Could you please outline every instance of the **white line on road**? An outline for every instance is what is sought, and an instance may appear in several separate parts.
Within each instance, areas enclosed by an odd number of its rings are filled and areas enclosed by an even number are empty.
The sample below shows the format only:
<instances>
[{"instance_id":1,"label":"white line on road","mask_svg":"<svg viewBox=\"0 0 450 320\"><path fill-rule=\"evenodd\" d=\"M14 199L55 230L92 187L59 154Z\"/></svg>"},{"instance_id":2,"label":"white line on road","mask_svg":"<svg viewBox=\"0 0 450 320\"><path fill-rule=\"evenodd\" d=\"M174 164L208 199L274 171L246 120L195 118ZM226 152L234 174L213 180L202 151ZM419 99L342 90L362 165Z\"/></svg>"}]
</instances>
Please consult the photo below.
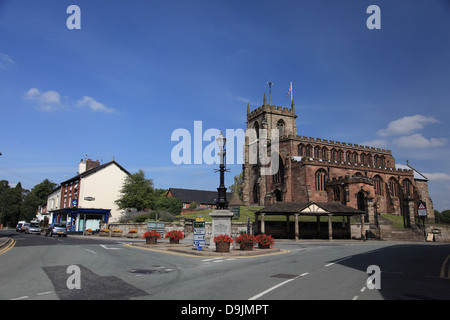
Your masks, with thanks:
<instances>
[{"instance_id":1,"label":"white line on road","mask_svg":"<svg viewBox=\"0 0 450 320\"><path fill-rule=\"evenodd\" d=\"M325 265L325 267L328 267L340 262L344 261L348 259L352 258L352 256L348 257L347 257L336 261Z\"/></svg>"},{"instance_id":2,"label":"white line on road","mask_svg":"<svg viewBox=\"0 0 450 320\"><path fill-rule=\"evenodd\" d=\"M87 249L85 249L85 250L94 254L98 254L97 253L91 250Z\"/></svg>"},{"instance_id":3,"label":"white line on road","mask_svg":"<svg viewBox=\"0 0 450 320\"><path fill-rule=\"evenodd\" d=\"M304 273L299 276L302 277L303 277L309 274L310 273Z\"/></svg>"},{"instance_id":4,"label":"white line on road","mask_svg":"<svg viewBox=\"0 0 450 320\"><path fill-rule=\"evenodd\" d=\"M105 249L110 250L119 250L122 248L110 248L105 246L107 245L101 245L103 244L99 245Z\"/></svg>"},{"instance_id":5,"label":"white line on road","mask_svg":"<svg viewBox=\"0 0 450 320\"><path fill-rule=\"evenodd\" d=\"M20 297L11 299L9 300L17 300L26 299L30 297L28 296L24 296Z\"/></svg>"},{"instance_id":6,"label":"white line on road","mask_svg":"<svg viewBox=\"0 0 450 320\"><path fill-rule=\"evenodd\" d=\"M294 280L298 278L300 276L297 276L293 278L285 281L266 290L248 299L249 300L255 300L274 290Z\"/></svg>"},{"instance_id":7,"label":"white line on road","mask_svg":"<svg viewBox=\"0 0 450 320\"><path fill-rule=\"evenodd\" d=\"M356 296L351 300L357 300L358 298L358 296Z\"/></svg>"},{"instance_id":8,"label":"white line on road","mask_svg":"<svg viewBox=\"0 0 450 320\"><path fill-rule=\"evenodd\" d=\"M37 295L39 296L53 293L53 291L48 291L50 292L46 292L38 293Z\"/></svg>"}]
</instances>

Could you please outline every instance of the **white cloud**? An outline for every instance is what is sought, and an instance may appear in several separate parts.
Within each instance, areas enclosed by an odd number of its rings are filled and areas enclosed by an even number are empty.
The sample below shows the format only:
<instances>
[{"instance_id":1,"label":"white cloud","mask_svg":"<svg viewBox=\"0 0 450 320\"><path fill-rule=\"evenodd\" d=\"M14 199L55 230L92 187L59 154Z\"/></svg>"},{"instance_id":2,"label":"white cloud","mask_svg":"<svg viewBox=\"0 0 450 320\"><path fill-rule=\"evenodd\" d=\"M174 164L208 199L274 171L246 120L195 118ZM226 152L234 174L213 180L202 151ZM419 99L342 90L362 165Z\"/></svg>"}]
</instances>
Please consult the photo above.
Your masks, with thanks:
<instances>
[{"instance_id":1,"label":"white cloud","mask_svg":"<svg viewBox=\"0 0 450 320\"><path fill-rule=\"evenodd\" d=\"M91 97L85 96L79 100L75 103L71 101L68 97L64 97L65 103L62 102L61 96L58 92L53 90L49 90L45 92L41 92L38 88L30 88L25 94L24 99L36 102L39 110L50 112L64 109L68 110L70 105L78 107L86 107L94 112L98 112L111 113L115 111L113 108L110 108L103 104L97 101Z\"/></svg>"},{"instance_id":2,"label":"white cloud","mask_svg":"<svg viewBox=\"0 0 450 320\"><path fill-rule=\"evenodd\" d=\"M390 122L387 128L379 130L377 134L382 137L405 135L410 134L418 130L422 129L425 125L439 122L440 121L434 118L435 117L419 115L418 114L413 116L406 116L396 120Z\"/></svg>"},{"instance_id":3,"label":"white cloud","mask_svg":"<svg viewBox=\"0 0 450 320\"><path fill-rule=\"evenodd\" d=\"M87 107L91 109L92 111L97 112L101 112L110 113L114 112L114 108L110 108L103 104L93 99L92 97L84 96L80 101L79 99L76 105L79 107Z\"/></svg>"},{"instance_id":4,"label":"white cloud","mask_svg":"<svg viewBox=\"0 0 450 320\"><path fill-rule=\"evenodd\" d=\"M3 53L0 53L0 69L6 69L9 67L7 66L13 65L15 64L14 60L8 55Z\"/></svg>"},{"instance_id":5,"label":"white cloud","mask_svg":"<svg viewBox=\"0 0 450 320\"><path fill-rule=\"evenodd\" d=\"M450 181L450 174L444 173L424 173L422 174L430 180L435 181Z\"/></svg>"},{"instance_id":6,"label":"white cloud","mask_svg":"<svg viewBox=\"0 0 450 320\"><path fill-rule=\"evenodd\" d=\"M49 112L59 110L65 108L61 103L61 98L59 93L53 90L45 91L47 92L42 92L36 88L30 88L25 94L25 99L34 101L38 102L38 109Z\"/></svg>"},{"instance_id":7,"label":"white cloud","mask_svg":"<svg viewBox=\"0 0 450 320\"><path fill-rule=\"evenodd\" d=\"M448 142L446 138L434 138L428 139L422 136L422 135L418 133L412 135L399 137L393 140L393 143L400 147L409 148L421 148L436 147L445 145Z\"/></svg>"},{"instance_id":8,"label":"white cloud","mask_svg":"<svg viewBox=\"0 0 450 320\"><path fill-rule=\"evenodd\" d=\"M374 139L376 140L366 141L358 144L361 145L373 147L382 148L386 148L388 145L388 141L384 139Z\"/></svg>"}]
</instances>

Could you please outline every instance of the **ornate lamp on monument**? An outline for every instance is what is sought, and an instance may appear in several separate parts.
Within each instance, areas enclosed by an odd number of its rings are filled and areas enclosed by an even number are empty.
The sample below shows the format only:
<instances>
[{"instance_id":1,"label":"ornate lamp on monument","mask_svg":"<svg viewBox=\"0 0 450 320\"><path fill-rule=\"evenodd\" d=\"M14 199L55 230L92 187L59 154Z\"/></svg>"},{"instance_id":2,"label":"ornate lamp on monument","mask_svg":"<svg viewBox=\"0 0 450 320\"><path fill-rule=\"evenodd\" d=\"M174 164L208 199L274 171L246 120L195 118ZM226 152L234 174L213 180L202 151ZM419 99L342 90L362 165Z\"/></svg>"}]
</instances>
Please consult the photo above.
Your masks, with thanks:
<instances>
[{"instance_id":1,"label":"ornate lamp on monument","mask_svg":"<svg viewBox=\"0 0 450 320\"><path fill-rule=\"evenodd\" d=\"M225 171L229 171L226 169L225 162L225 157L226 153L225 149L226 139L223 135L221 131L220 134L216 139L217 142L220 150L219 155L220 159L220 163L219 170L215 170L219 172L220 172L220 184L218 189L218 197L216 201L217 208L220 209L227 209L228 205L228 202L226 196L226 191L227 189L224 184L224 175Z\"/></svg>"}]
</instances>

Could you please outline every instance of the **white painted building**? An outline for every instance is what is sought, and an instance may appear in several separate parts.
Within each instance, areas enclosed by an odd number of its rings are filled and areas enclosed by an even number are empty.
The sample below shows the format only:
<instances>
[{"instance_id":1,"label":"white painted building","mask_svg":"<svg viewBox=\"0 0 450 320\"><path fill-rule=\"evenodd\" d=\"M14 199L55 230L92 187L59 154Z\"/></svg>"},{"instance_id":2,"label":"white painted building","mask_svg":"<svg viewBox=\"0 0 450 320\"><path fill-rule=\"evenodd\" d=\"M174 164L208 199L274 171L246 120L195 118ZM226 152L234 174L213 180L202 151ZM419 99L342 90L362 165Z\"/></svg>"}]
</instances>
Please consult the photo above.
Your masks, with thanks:
<instances>
[{"instance_id":1,"label":"white painted building","mask_svg":"<svg viewBox=\"0 0 450 320\"><path fill-rule=\"evenodd\" d=\"M47 209L50 214L50 223L63 223L67 224L71 231L80 232L87 228L95 230L104 224L117 221L120 217L122 212L115 202L121 195L120 191L129 172L113 160L107 163L100 165L99 161L93 161L90 159L80 161L78 173L77 175L61 183L59 189L57 189L49 195L47 203Z\"/></svg>"}]
</instances>

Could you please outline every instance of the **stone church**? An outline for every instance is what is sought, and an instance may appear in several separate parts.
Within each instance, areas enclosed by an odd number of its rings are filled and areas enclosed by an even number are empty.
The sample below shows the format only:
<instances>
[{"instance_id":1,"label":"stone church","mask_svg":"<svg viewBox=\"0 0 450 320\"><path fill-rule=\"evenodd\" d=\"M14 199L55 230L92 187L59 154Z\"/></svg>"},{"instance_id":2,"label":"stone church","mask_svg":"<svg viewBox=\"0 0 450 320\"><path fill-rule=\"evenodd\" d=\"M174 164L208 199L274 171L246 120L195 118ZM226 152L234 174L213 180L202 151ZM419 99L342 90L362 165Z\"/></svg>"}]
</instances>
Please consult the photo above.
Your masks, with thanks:
<instances>
[{"instance_id":1,"label":"stone church","mask_svg":"<svg viewBox=\"0 0 450 320\"><path fill-rule=\"evenodd\" d=\"M265 94L263 105L252 111L247 105L247 129L255 129L257 137L252 142L247 136L245 145L243 171L244 178L243 191L243 201L245 205L254 205L265 206L278 202L339 202L347 206L367 212L371 224L379 213L391 213L404 216L409 225L414 224L418 216L419 201L426 203L427 219L434 220L433 204L428 192L428 179L409 164L404 165L396 163L391 151L383 149L326 139L298 135L297 130L295 106L293 100L290 109L268 104ZM279 143L278 149L279 165L278 171L272 175L260 174L265 165L260 163L259 157L257 162L248 162L254 149L249 147L254 143L259 144L261 140L260 129L267 129L267 152L271 154L271 129L278 129Z\"/></svg>"}]
</instances>

